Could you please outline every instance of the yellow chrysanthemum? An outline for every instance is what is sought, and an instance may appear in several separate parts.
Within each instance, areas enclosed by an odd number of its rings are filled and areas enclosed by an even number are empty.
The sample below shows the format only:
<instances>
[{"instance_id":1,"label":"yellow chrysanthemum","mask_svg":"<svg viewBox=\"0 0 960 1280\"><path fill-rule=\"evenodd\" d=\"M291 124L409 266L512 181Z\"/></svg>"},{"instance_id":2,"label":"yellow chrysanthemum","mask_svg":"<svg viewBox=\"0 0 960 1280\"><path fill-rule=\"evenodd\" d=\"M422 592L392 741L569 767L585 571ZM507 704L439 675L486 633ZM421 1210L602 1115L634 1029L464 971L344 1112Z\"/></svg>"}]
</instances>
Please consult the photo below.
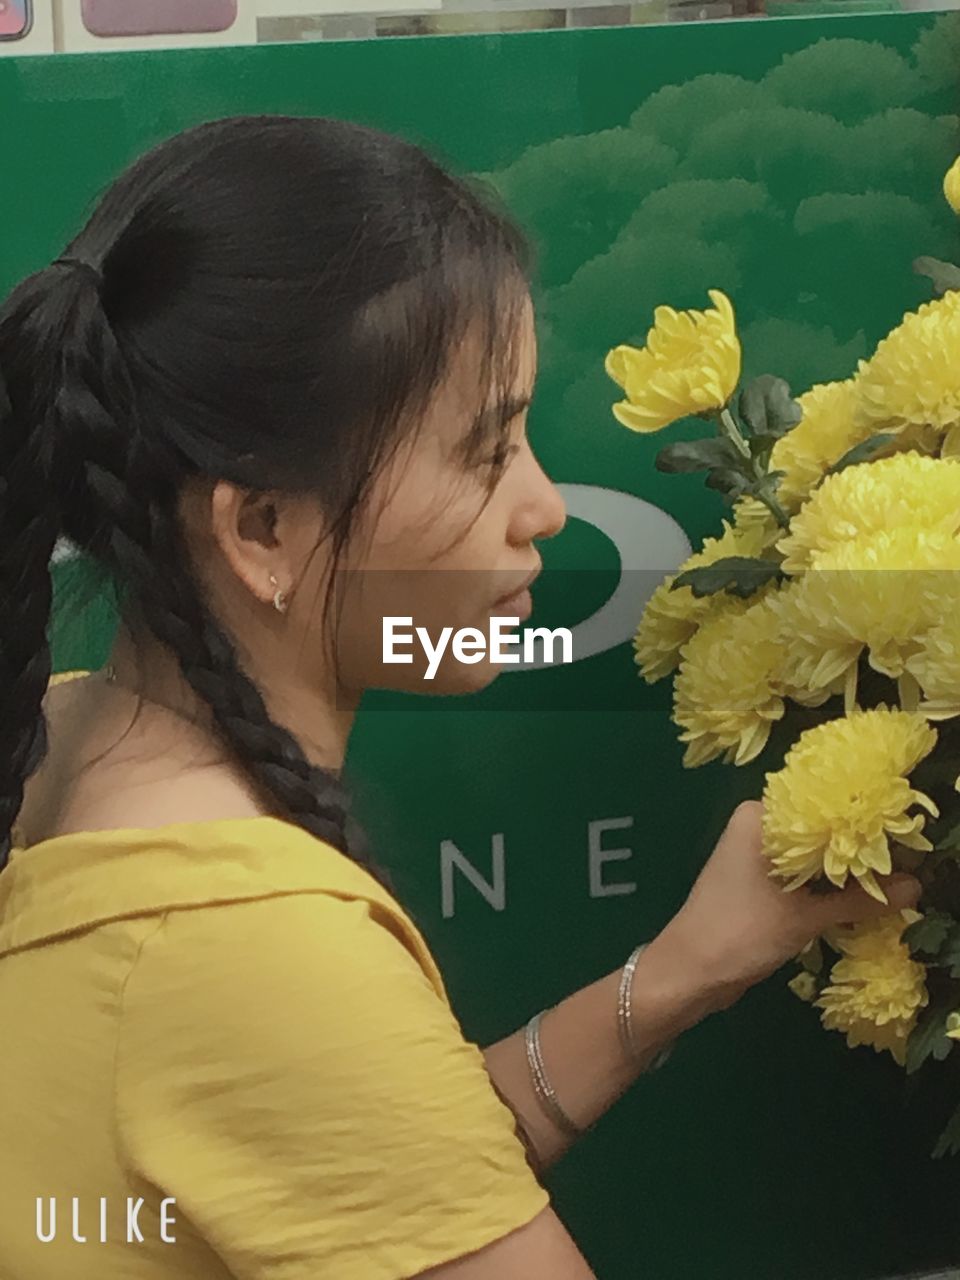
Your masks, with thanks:
<instances>
[{"instance_id":1,"label":"yellow chrysanthemum","mask_svg":"<svg viewBox=\"0 0 960 1280\"><path fill-rule=\"evenodd\" d=\"M833 967L829 985L825 987L816 1003L822 1011L822 1023L827 1029L845 1032L848 1046L869 1045L879 1052L888 1050L900 1065L904 1065L908 1039L915 1026L919 1012L929 1003L924 965L912 959L908 946L901 940L905 927L921 917L914 911L902 911L862 924L834 931L830 940L843 956Z\"/></svg>"},{"instance_id":2,"label":"yellow chrysanthemum","mask_svg":"<svg viewBox=\"0 0 960 1280\"><path fill-rule=\"evenodd\" d=\"M893 871L889 837L912 849L925 852L933 846L923 835L924 815L908 815L910 807L918 804L937 817L938 810L930 797L910 786L907 776L936 745L937 732L920 715L882 706L816 726L804 732L787 753L783 769L767 774L762 822L764 847L775 871L792 890L821 875L840 888L853 875L867 892L882 902L887 900L875 877Z\"/></svg>"},{"instance_id":3,"label":"yellow chrysanthemum","mask_svg":"<svg viewBox=\"0 0 960 1280\"><path fill-rule=\"evenodd\" d=\"M871 667L895 680L904 674L907 660L919 651L923 636L950 610L956 608L960 585L960 541L942 533L905 526L842 543L818 554L816 565L771 598L771 605L779 614L786 647L785 677L793 687L813 693L855 678L860 654L866 649Z\"/></svg>"},{"instance_id":4,"label":"yellow chrysanthemum","mask_svg":"<svg viewBox=\"0 0 960 1280\"><path fill-rule=\"evenodd\" d=\"M917 709L929 719L941 720L960 715L960 612L954 605L948 613L921 638L920 652L907 659L906 666L909 673L919 684L923 699Z\"/></svg>"},{"instance_id":5,"label":"yellow chrysanthemum","mask_svg":"<svg viewBox=\"0 0 960 1280\"><path fill-rule=\"evenodd\" d=\"M857 395L856 422L871 431L895 430L912 425L927 424L945 432L960 425L960 383L956 372L960 362L960 292L952 291L906 315L902 323L881 341L873 357L867 362L861 361L854 381Z\"/></svg>"},{"instance_id":6,"label":"yellow chrysanthemum","mask_svg":"<svg viewBox=\"0 0 960 1280\"><path fill-rule=\"evenodd\" d=\"M946 1035L953 1039L960 1039L960 1012L955 1012L948 1015L946 1031Z\"/></svg>"},{"instance_id":7,"label":"yellow chrysanthemum","mask_svg":"<svg viewBox=\"0 0 960 1280\"><path fill-rule=\"evenodd\" d=\"M778 498L788 511L795 511L822 479L827 471L851 449L876 433L876 427L856 417L857 397L855 382L851 380L818 385L797 398L803 412L802 420L776 443L771 454L770 469L783 472L779 482ZM874 451L872 458L879 459L905 451L916 451L929 455L939 455L944 444L942 435L934 428L924 424L900 429L892 439ZM960 434L955 444L960 448Z\"/></svg>"},{"instance_id":8,"label":"yellow chrysanthemum","mask_svg":"<svg viewBox=\"0 0 960 1280\"><path fill-rule=\"evenodd\" d=\"M947 171L943 180L943 192L948 203L955 213L960 214L960 158L958 158Z\"/></svg>"},{"instance_id":9,"label":"yellow chrysanthemum","mask_svg":"<svg viewBox=\"0 0 960 1280\"><path fill-rule=\"evenodd\" d=\"M680 740L687 743L683 766L696 767L721 755L738 766L753 760L765 746L773 723L784 715L784 702L780 680L783 650L777 617L767 606L767 595L743 611L729 611L709 618L686 644L674 691L674 720L681 729Z\"/></svg>"},{"instance_id":10,"label":"yellow chrysanthemum","mask_svg":"<svg viewBox=\"0 0 960 1280\"><path fill-rule=\"evenodd\" d=\"M735 502L732 509L734 529L755 535L762 550L759 554L767 554L773 550L778 540L785 531L767 505L760 500L751 496L743 496Z\"/></svg>"},{"instance_id":11,"label":"yellow chrysanthemum","mask_svg":"<svg viewBox=\"0 0 960 1280\"><path fill-rule=\"evenodd\" d=\"M904 525L956 535L960 529L960 462L922 456L918 453L900 453L882 460L854 465L826 477L791 523L789 531L777 543L785 573L797 574L816 562L819 555L843 543Z\"/></svg>"},{"instance_id":12,"label":"yellow chrysanthemum","mask_svg":"<svg viewBox=\"0 0 960 1280\"><path fill-rule=\"evenodd\" d=\"M762 557L768 547L769 530L763 525L750 525L737 529L724 520L724 531L720 538L706 538L701 550L689 557L679 569L656 588L647 603L633 642L634 659L646 681L652 683L672 673L678 665L681 650L707 616L745 604L735 597L723 592L697 598L689 587L670 589L677 576L688 569L707 566L721 559L735 556Z\"/></svg>"},{"instance_id":13,"label":"yellow chrysanthemum","mask_svg":"<svg viewBox=\"0 0 960 1280\"><path fill-rule=\"evenodd\" d=\"M855 423L856 394L852 380L817 385L797 398L803 412L801 421L777 441L771 453L770 469L785 472L779 481L778 496L789 511L795 509L821 479L825 471L869 433Z\"/></svg>"},{"instance_id":14,"label":"yellow chrysanthemum","mask_svg":"<svg viewBox=\"0 0 960 1280\"><path fill-rule=\"evenodd\" d=\"M626 392L626 399L613 406L614 417L629 429L643 433L657 432L682 417L724 407L732 396L740 377L741 349L736 332L733 308L728 298L717 289L708 292L715 309L703 311L677 311L667 306L658 306L644 348L621 344L608 352L605 362L606 373Z\"/></svg>"}]
</instances>

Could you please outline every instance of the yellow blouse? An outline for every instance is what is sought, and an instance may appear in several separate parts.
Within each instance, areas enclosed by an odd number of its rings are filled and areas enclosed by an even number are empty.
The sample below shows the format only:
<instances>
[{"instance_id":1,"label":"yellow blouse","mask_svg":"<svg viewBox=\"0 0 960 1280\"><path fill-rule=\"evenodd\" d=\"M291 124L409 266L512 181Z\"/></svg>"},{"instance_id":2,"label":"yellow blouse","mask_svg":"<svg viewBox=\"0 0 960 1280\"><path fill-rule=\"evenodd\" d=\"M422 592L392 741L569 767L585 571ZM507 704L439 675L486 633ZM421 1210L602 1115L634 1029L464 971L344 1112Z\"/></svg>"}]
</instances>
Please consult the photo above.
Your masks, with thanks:
<instances>
[{"instance_id":1,"label":"yellow blouse","mask_svg":"<svg viewBox=\"0 0 960 1280\"><path fill-rule=\"evenodd\" d=\"M0 1276L63 1280L398 1280L480 1248L532 1220L550 1201L525 1162L509 1111L492 1091L479 1047L465 1040L427 944L397 901L363 869L301 827L267 816L73 833L15 849L0 876Z\"/></svg>"}]
</instances>

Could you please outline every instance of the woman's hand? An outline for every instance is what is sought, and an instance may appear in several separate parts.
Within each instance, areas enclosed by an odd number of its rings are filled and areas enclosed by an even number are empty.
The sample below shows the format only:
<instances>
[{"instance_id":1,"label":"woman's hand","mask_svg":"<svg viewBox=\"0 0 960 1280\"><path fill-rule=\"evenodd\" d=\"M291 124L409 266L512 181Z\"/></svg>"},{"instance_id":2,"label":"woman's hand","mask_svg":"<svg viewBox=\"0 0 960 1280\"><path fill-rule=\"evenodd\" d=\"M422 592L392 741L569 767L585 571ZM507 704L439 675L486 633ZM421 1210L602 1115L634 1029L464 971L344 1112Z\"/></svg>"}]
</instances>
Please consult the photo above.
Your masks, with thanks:
<instances>
[{"instance_id":1,"label":"woman's hand","mask_svg":"<svg viewBox=\"0 0 960 1280\"><path fill-rule=\"evenodd\" d=\"M762 851L761 824L763 805L758 800L742 803L735 811L683 907L648 949L657 951L661 968L682 977L691 995L696 991L705 1012L729 1007L751 986L772 974L818 936L839 925L864 921L916 904L922 889L917 878L903 873L877 878L890 902L887 906L870 897L855 881L830 894L816 894L806 888L785 892L782 883L769 875L770 865Z\"/></svg>"}]
</instances>

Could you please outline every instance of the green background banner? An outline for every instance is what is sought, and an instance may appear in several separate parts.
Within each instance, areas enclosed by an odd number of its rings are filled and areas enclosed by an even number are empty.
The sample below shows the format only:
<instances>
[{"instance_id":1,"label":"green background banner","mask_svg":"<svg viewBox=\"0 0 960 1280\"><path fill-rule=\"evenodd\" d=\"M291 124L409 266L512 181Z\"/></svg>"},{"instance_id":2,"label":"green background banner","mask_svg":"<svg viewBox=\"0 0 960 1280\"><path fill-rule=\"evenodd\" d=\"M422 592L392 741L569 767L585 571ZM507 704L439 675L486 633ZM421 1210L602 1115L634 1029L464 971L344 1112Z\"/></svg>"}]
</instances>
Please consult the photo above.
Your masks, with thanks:
<instances>
[{"instance_id":1,"label":"green background banner","mask_svg":"<svg viewBox=\"0 0 960 1280\"><path fill-rule=\"evenodd\" d=\"M634 436L614 423L602 356L617 341L642 341L655 305L704 306L708 287L726 290L738 309L748 373L777 371L797 389L848 374L905 310L930 296L909 265L915 255L955 256L957 226L939 191L943 172L960 149L960 21L956 15L892 15L344 43L6 60L0 64L5 246L0 288L55 257L108 181L145 146L203 119L248 111L347 116L421 141L458 171L481 174L498 189L537 242L541 372L530 432L548 472L566 487L574 517L543 554L564 585L544 584L532 623L575 625L593 616L616 591L624 558L628 623L652 585L718 523L723 506L697 477L662 477L652 465L658 442ZM758 793L772 753L742 771L717 765L685 772L669 720L670 689L638 681L620 617L586 658L560 670L509 672L479 698L437 701L379 693L364 703L350 751L361 813L441 963L467 1036L485 1044L518 1027L532 1013L617 966L677 908L738 799ZM865 1050L850 1053L775 979L685 1038L662 1073L640 1082L548 1179L558 1208L602 1280L832 1280L874 1277L960 1260L960 1165L927 1158L946 1111L947 1078L910 1091L897 1067ZM111 617L102 605L55 633L57 669L100 664L110 643Z\"/></svg>"}]
</instances>

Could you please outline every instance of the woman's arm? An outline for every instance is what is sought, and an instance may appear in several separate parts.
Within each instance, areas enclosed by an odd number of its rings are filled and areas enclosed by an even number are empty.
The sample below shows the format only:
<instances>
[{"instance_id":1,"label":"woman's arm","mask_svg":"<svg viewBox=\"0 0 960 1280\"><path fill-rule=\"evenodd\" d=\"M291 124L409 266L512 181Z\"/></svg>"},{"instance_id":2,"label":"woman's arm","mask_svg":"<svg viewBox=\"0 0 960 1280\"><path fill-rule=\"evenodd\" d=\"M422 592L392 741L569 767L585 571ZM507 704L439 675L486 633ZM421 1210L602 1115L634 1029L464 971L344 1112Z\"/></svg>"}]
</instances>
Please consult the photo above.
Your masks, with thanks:
<instances>
[{"instance_id":1,"label":"woman's arm","mask_svg":"<svg viewBox=\"0 0 960 1280\"><path fill-rule=\"evenodd\" d=\"M641 1058L641 1065L631 1065L620 1042L616 1014L621 968L570 995L545 1015L541 1029L541 1045L546 1071L562 1107L578 1127L585 1129L594 1124L631 1085L662 1048L718 1007L687 966L670 955L671 939L662 934L641 953L633 980L632 1025L634 1041ZM483 1050L489 1073L522 1122L536 1150L541 1168L546 1168L564 1154L572 1142L544 1113L531 1085L523 1028Z\"/></svg>"},{"instance_id":2,"label":"woman's arm","mask_svg":"<svg viewBox=\"0 0 960 1280\"><path fill-rule=\"evenodd\" d=\"M620 1042L616 1015L621 968L574 993L545 1014L540 1032L545 1070L563 1108L578 1128L587 1129L622 1095L664 1046L713 1012L729 1007L751 986L769 976L826 930L915 904L921 888L914 877L903 875L881 878L890 905L879 904L855 884L827 896L802 889L787 894L769 875L769 865L762 851L760 801L739 805L680 912L641 954L633 977L631 1023L641 1065L631 1065ZM522 1029L483 1050L490 1077L526 1128L543 1169L558 1159L570 1145L570 1140L543 1111L531 1084Z\"/></svg>"}]
</instances>

